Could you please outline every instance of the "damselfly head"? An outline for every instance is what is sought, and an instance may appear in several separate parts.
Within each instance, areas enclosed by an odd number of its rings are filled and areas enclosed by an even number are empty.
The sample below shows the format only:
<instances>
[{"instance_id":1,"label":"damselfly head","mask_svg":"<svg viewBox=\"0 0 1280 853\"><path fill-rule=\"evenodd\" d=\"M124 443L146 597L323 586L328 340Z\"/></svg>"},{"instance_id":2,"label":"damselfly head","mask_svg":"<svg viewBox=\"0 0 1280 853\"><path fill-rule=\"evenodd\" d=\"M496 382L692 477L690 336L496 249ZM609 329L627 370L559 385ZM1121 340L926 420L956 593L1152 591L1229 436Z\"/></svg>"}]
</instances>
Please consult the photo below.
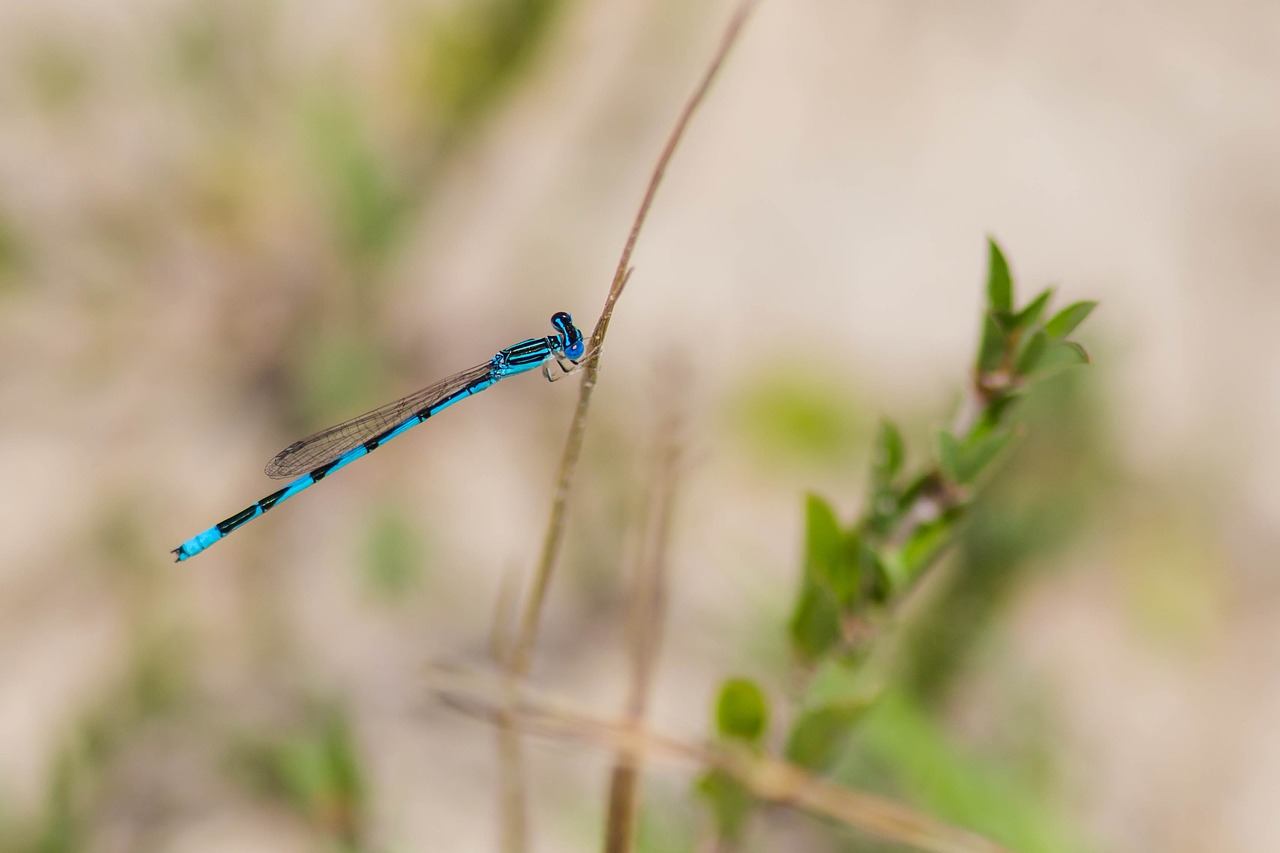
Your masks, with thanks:
<instances>
[{"instance_id":1,"label":"damselfly head","mask_svg":"<svg viewBox=\"0 0 1280 853\"><path fill-rule=\"evenodd\" d=\"M561 344L565 356L575 362L581 359L585 351L585 346L582 334L575 325L570 315L566 312L558 312L551 317L551 324L560 332Z\"/></svg>"}]
</instances>

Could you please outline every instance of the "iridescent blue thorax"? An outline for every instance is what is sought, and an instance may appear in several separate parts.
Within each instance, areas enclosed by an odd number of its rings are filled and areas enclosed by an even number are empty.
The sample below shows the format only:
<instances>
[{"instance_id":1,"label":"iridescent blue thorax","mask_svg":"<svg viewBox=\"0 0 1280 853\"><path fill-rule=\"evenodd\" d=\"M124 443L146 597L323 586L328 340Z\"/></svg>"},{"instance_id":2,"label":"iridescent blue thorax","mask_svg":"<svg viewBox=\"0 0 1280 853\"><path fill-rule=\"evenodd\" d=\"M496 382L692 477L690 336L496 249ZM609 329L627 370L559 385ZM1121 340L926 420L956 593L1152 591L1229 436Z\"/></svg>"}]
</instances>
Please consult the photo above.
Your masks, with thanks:
<instances>
[{"instance_id":1,"label":"iridescent blue thorax","mask_svg":"<svg viewBox=\"0 0 1280 853\"><path fill-rule=\"evenodd\" d=\"M581 333L567 312L559 312L550 319L558 334L529 339L505 348L497 353L490 363L497 379L537 368L552 358L564 358L576 365L585 353L585 344Z\"/></svg>"}]
</instances>

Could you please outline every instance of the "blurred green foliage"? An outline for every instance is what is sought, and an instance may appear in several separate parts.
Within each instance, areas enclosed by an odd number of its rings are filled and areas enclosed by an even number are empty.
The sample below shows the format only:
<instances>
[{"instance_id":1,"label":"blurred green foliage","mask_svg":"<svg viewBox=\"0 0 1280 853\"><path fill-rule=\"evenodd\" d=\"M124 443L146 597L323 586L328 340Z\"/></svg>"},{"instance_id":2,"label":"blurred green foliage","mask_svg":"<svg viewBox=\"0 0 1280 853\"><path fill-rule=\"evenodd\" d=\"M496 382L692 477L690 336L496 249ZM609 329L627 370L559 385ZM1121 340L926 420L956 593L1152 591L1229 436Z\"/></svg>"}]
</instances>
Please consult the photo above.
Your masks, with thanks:
<instances>
[{"instance_id":1,"label":"blurred green foliage","mask_svg":"<svg viewBox=\"0 0 1280 853\"><path fill-rule=\"evenodd\" d=\"M424 30L423 55L427 58L426 79L433 103L438 104L444 127L467 128L491 109L500 98L525 72L549 33L552 22L564 3L560 0L481 0L458 5L447 17L433 17Z\"/></svg>"},{"instance_id":2,"label":"blurred green foliage","mask_svg":"<svg viewBox=\"0 0 1280 853\"><path fill-rule=\"evenodd\" d=\"M650 805L640 813L635 842L636 853L694 853L696 847L697 829L685 788L672 788L659 779L657 784L646 784L643 801Z\"/></svg>"},{"instance_id":3,"label":"blurred green foliage","mask_svg":"<svg viewBox=\"0 0 1280 853\"><path fill-rule=\"evenodd\" d=\"M388 366L384 349L379 347L372 334L363 334L360 328L348 327L335 334L318 336L299 349L307 356L300 360L297 394L298 421L307 424L328 423L348 418L374 408L393 394L403 393L403 389L388 393Z\"/></svg>"},{"instance_id":4,"label":"blurred green foliage","mask_svg":"<svg viewBox=\"0 0 1280 853\"><path fill-rule=\"evenodd\" d=\"M85 769L75 756L65 752L57 758L52 776L43 823L35 842L30 848L39 853L70 853L86 848L88 837L88 831L83 818L82 790L85 786Z\"/></svg>"},{"instance_id":5,"label":"blurred green foliage","mask_svg":"<svg viewBox=\"0 0 1280 853\"><path fill-rule=\"evenodd\" d=\"M792 714L784 744L788 760L823 775L840 766L889 678L883 657L870 657L907 596L946 550L960 542L962 570L953 573L949 605L924 622L933 627L916 634L905 683L916 686L921 697L939 689L989 615L1015 571L1053 540L1044 534L1047 523L1069 528L1074 518L1052 507L1069 478L1053 478L1048 468L1064 454L1053 445L1037 444L1022 448L1027 473L1039 484L1044 500L1012 508L993 485L1016 434L1008 415L1029 385L1067 366L1089 361L1083 347L1067 338L1095 307L1091 301L1071 304L1044 320L1053 293L1047 289L1017 309L1013 276L1000 248L989 240L987 300L966 403L952 428L938 431L934 458L911 469L902 432L887 420L876 433L867 498L861 515L849 523L842 522L828 503L814 494L805 498L804 557L789 627L793 650L808 682ZM1052 822L1038 816L1026 788L997 781L998 773L979 772L960 761L925 716L910 703L914 698L883 706L880 732L896 771L884 777L910 780L915 799L968 826L989 827L998 815L1003 838L1013 838L1035 851L1076 849ZM723 842L732 846L741 839L750 810L741 788L708 773L698 787L711 802ZM832 425L825 438L847 442L850 429ZM1072 444L1073 435L1047 428L1049 440ZM883 721L910 727L906 737L887 737L900 731ZM792 441L801 440L807 430L790 430Z\"/></svg>"},{"instance_id":6,"label":"blurred green foliage","mask_svg":"<svg viewBox=\"0 0 1280 853\"><path fill-rule=\"evenodd\" d=\"M354 738L348 713L337 703L319 702L312 704L302 720L279 736L263 736L259 732L247 737L232 751L233 763L249 786L261 794L279 799L344 850L361 851L366 822L367 786L358 744Z\"/></svg>"},{"instance_id":7,"label":"blurred green foliage","mask_svg":"<svg viewBox=\"0 0 1280 853\"><path fill-rule=\"evenodd\" d=\"M1027 398L1021 409L1023 427L1019 440L1010 447L1008 458L972 501L963 534L957 539L949 569L934 592L931 608L946 618L920 619L911 624L902 675L906 688L925 702L940 703L972 645L986 630L1024 576L1071 541L1074 534L1099 511L1097 501L1106 486L1103 460L1090 387L1081 374L1067 373L1048 382Z\"/></svg>"},{"instance_id":8,"label":"blurred green foliage","mask_svg":"<svg viewBox=\"0 0 1280 853\"><path fill-rule=\"evenodd\" d=\"M20 279L19 273L24 269L28 252L12 220L4 210L0 207L0 293L16 288Z\"/></svg>"},{"instance_id":9,"label":"blurred green foliage","mask_svg":"<svg viewBox=\"0 0 1280 853\"><path fill-rule=\"evenodd\" d=\"M109 505L91 532L105 563L104 577L82 579L87 583L103 580L106 593L116 597L128 631L119 674L96 696L93 706L76 721L58 749L40 812L25 822L14 816L0 815L0 851L19 853L65 853L94 849L95 830L106 805L114 795L110 781L132 749L167 719L189 712L192 693L193 642L179 615L170 611L165 575L149 550L151 544L145 535L145 512L138 502L122 498Z\"/></svg>"},{"instance_id":10,"label":"blurred green foliage","mask_svg":"<svg viewBox=\"0 0 1280 853\"><path fill-rule=\"evenodd\" d=\"M398 600L421 585L428 562L420 531L421 525L406 514L400 504L385 503L371 514L366 541L366 577L371 592L379 598L390 601Z\"/></svg>"},{"instance_id":11,"label":"blurred green foliage","mask_svg":"<svg viewBox=\"0 0 1280 853\"><path fill-rule=\"evenodd\" d=\"M28 89L33 95L40 108L55 113L64 112L80 104L88 91L91 78L91 66L84 52L66 41L45 36L34 41L26 47L22 63Z\"/></svg>"},{"instance_id":12,"label":"blurred green foliage","mask_svg":"<svg viewBox=\"0 0 1280 853\"><path fill-rule=\"evenodd\" d=\"M716 703L715 717L717 736L720 740L751 749L760 749L766 733L769 715L768 704L764 691L751 680L739 677L726 679L721 686ZM752 798L740 781L726 772L717 768L706 771L698 780L696 788L711 807L718 837L735 844L743 837L752 809Z\"/></svg>"},{"instance_id":13,"label":"blurred green foliage","mask_svg":"<svg viewBox=\"0 0 1280 853\"><path fill-rule=\"evenodd\" d=\"M804 768L816 771L826 771L841 757L849 729L876 699L879 683L868 678L866 668L851 665L848 659L829 658L818 665L809 681L797 707L787 738L784 752L788 760Z\"/></svg>"},{"instance_id":14,"label":"blurred green foliage","mask_svg":"<svg viewBox=\"0 0 1280 853\"><path fill-rule=\"evenodd\" d=\"M149 646L135 654L136 662L126 671L124 680L100 696L95 707L81 719L57 752L40 812L30 821L20 821L15 817L0 814L0 851L7 853L66 853L94 849L95 831L107 801L115 794L110 783L116 767L135 742L144 736L153 724L178 707L176 700L183 694L177 687L186 683L179 673L185 657L181 654L169 655L161 647Z\"/></svg>"},{"instance_id":15,"label":"blurred green foliage","mask_svg":"<svg viewBox=\"0 0 1280 853\"><path fill-rule=\"evenodd\" d=\"M800 465L821 469L849 467L858 457L858 443L868 435L874 423L867 419L857 397L841 390L847 386L837 377L818 377L809 369L782 372L752 373L752 380L741 389L737 401L731 404L733 417L750 449L760 460L783 470Z\"/></svg>"},{"instance_id":16,"label":"blurred green foliage","mask_svg":"<svg viewBox=\"0 0 1280 853\"><path fill-rule=\"evenodd\" d=\"M1053 811L1037 768L1000 761L957 747L952 737L929 712L904 695L892 691L881 697L860 721L851 747L830 775L840 783L889 792L946 821L972 829L1021 853L1082 853L1089 849L1066 816ZM883 849L901 849L891 845L883 845ZM861 843L854 849L867 850Z\"/></svg>"},{"instance_id":17,"label":"blurred green foliage","mask_svg":"<svg viewBox=\"0 0 1280 853\"><path fill-rule=\"evenodd\" d=\"M304 111L307 141L314 172L322 187L340 244L356 270L370 271L390 254L409 220L412 194L389 153L380 150L367 126L367 115L353 95L336 86L326 84L310 101ZM372 277L357 283L358 288L373 286L378 278Z\"/></svg>"}]
</instances>

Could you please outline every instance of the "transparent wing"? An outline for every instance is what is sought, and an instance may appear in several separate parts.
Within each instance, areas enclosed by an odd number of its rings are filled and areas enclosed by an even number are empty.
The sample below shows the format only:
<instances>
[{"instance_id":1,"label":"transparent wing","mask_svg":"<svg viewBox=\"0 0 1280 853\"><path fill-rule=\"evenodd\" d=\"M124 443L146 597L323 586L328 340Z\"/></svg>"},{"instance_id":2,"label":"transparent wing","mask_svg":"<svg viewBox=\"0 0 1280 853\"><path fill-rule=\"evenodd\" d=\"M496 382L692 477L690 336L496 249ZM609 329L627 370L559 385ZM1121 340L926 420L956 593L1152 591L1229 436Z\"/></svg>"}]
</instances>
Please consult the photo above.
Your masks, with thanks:
<instances>
[{"instance_id":1,"label":"transparent wing","mask_svg":"<svg viewBox=\"0 0 1280 853\"><path fill-rule=\"evenodd\" d=\"M486 362L451 376L400 399L352 419L327 428L291 444L275 456L265 467L265 473L270 477L279 479L300 475L326 464L366 441L400 424L416 412L450 396L470 384L488 377L491 363Z\"/></svg>"}]
</instances>

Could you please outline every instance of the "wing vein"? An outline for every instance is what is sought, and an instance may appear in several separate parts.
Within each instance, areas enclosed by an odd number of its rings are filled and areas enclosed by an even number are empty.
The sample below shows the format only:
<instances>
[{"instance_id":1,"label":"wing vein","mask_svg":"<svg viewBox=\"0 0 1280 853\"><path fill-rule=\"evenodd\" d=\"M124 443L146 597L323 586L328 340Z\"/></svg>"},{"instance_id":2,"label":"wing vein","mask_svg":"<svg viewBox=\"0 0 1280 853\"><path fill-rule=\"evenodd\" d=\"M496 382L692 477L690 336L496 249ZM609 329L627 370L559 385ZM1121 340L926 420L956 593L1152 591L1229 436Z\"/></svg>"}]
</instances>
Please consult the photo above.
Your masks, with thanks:
<instances>
[{"instance_id":1,"label":"wing vein","mask_svg":"<svg viewBox=\"0 0 1280 853\"><path fill-rule=\"evenodd\" d=\"M450 376L420 390L359 416L324 429L291 444L278 453L265 467L265 474L277 479L300 475L333 461L354 448L402 423L415 413L430 406L489 374L491 366L488 361Z\"/></svg>"}]
</instances>

